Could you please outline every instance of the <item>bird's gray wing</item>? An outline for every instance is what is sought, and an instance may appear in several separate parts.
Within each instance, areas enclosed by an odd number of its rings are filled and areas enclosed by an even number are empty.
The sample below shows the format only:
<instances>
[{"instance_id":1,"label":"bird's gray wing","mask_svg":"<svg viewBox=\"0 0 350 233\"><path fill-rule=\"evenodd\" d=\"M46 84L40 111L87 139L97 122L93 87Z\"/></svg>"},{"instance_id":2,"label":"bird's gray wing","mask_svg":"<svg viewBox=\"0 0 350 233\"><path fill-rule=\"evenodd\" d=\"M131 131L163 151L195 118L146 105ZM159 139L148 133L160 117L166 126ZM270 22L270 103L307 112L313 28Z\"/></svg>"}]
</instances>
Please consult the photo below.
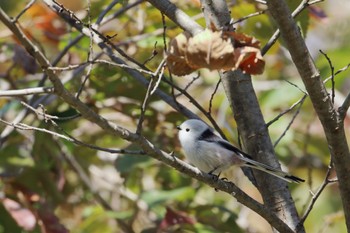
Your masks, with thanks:
<instances>
[{"instance_id":1,"label":"bird's gray wing","mask_svg":"<svg viewBox=\"0 0 350 233\"><path fill-rule=\"evenodd\" d=\"M304 180L298 177L294 176L265 164L255 161L251 156L235 147L227 141L216 135L209 129L208 129L202 133L199 137L198 140L200 141L204 141L214 143L216 143L220 145L224 148L231 151L240 157L245 163L243 166L249 167L260 170L275 176L289 182L293 182L297 183L304 182Z\"/></svg>"},{"instance_id":2,"label":"bird's gray wing","mask_svg":"<svg viewBox=\"0 0 350 233\"><path fill-rule=\"evenodd\" d=\"M239 149L231 144L227 141L223 139L215 134L209 129L207 129L199 136L198 140L200 141L204 141L214 143L216 143L220 145L224 148L233 152L238 155L242 157L246 157L247 158L252 159L252 157Z\"/></svg>"}]
</instances>

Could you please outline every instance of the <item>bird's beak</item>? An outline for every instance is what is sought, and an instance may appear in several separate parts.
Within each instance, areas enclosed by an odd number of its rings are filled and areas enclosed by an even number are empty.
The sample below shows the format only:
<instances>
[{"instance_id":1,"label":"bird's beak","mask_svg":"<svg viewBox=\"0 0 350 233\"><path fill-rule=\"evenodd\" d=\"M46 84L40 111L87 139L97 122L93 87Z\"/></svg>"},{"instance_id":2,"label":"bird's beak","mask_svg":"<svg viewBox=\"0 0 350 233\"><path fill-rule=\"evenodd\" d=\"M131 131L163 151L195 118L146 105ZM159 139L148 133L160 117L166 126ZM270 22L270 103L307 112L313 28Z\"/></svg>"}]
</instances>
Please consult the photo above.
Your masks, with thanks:
<instances>
[{"instance_id":1,"label":"bird's beak","mask_svg":"<svg viewBox=\"0 0 350 233\"><path fill-rule=\"evenodd\" d=\"M176 126L177 129L180 130L181 130L180 126Z\"/></svg>"}]
</instances>

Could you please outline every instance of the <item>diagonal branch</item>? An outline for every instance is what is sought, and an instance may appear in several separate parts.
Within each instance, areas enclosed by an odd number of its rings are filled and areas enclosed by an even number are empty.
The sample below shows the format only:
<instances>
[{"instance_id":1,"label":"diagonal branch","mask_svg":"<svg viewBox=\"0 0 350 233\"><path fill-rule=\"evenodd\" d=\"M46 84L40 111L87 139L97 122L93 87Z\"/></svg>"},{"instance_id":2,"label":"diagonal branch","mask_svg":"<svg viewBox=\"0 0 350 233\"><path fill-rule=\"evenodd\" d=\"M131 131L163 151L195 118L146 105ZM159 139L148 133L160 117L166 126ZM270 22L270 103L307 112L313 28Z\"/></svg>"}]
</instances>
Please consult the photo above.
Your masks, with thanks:
<instances>
[{"instance_id":1,"label":"diagonal branch","mask_svg":"<svg viewBox=\"0 0 350 233\"><path fill-rule=\"evenodd\" d=\"M296 23L291 16L290 11L285 1L275 0L269 0L267 2L270 12L281 32L281 35L285 42L286 46L299 73L322 125L326 136L332 158L338 178L341 197L343 202L343 207L348 231L350 231L350 165L350 153L346 138L343 121L334 106L331 99L328 94L320 75L309 52L301 33Z\"/></svg>"},{"instance_id":2,"label":"diagonal branch","mask_svg":"<svg viewBox=\"0 0 350 233\"><path fill-rule=\"evenodd\" d=\"M345 99L341 107L340 106L338 110L341 120L345 120L344 119L348 110L350 106L350 94L349 92Z\"/></svg>"}]
</instances>

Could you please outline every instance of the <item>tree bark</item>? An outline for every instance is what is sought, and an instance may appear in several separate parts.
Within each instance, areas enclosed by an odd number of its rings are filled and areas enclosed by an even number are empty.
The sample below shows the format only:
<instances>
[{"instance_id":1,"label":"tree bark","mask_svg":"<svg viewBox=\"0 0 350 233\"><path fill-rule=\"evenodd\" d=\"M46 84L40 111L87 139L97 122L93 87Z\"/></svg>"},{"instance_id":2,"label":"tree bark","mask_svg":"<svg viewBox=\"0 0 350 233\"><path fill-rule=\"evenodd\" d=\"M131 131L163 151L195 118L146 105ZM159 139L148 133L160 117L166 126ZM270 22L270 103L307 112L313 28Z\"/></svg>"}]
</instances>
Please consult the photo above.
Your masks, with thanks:
<instances>
[{"instance_id":1,"label":"tree bark","mask_svg":"<svg viewBox=\"0 0 350 233\"><path fill-rule=\"evenodd\" d=\"M282 38L284 39L286 46L290 53L293 61L302 79L311 100L314 108L319 118L324 129L329 148L335 167L339 183L340 192L342 200L346 223L348 232L350 232L350 158L350 154L344 129L343 118L335 108L321 78L320 74L316 67L298 27L292 17L289 9L285 2L280 0L268 0L267 3L270 12L280 30ZM307 0L303 2L307 5Z\"/></svg>"},{"instance_id":2,"label":"tree bark","mask_svg":"<svg viewBox=\"0 0 350 233\"><path fill-rule=\"evenodd\" d=\"M251 80L250 75L244 74L239 70L237 71L222 73L221 78L225 91L234 113L234 117L237 123L239 131L242 137L243 143L248 153L253 156L256 160L280 169L280 165L274 153L274 149L262 114L259 105ZM255 177L258 185L257 186L264 200L264 204L274 211L278 216L288 224L291 229L296 229L299 222L299 217L290 192L285 181L279 179L262 173L258 171L254 171ZM211 1L213 0L201 0L202 5L202 9L204 13L207 25L214 24L216 28L229 29L229 24L231 17L225 1L221 0ZM303 226L299 226L299 232L304 232Z\"/></svg>"}]
</instances>

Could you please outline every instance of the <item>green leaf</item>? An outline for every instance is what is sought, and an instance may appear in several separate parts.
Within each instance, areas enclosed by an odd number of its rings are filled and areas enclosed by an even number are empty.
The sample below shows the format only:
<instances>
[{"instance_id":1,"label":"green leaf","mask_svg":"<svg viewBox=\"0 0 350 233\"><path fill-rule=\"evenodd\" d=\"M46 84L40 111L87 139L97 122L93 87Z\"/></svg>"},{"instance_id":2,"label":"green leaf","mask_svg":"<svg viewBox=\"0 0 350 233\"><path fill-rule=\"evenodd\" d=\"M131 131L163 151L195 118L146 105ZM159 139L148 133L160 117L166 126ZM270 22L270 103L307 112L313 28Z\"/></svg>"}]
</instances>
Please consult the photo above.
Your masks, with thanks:
<instances>
[{"instance_id":1,"label":"green leaf","mask_svg":"<svg viewBox=\"0 0 350 233\"><path fill-rule=\"evenodd\" d=\"M160 204L164 202L172 200L173 201L182 201L187 200L191 198L195 195L195 190L191 187L181 187L183 188L179 188L166 191L164 190L153 190L146 192L142 194L141 199L145 201L150 207Z\"/></svg>"}]
</instances>

